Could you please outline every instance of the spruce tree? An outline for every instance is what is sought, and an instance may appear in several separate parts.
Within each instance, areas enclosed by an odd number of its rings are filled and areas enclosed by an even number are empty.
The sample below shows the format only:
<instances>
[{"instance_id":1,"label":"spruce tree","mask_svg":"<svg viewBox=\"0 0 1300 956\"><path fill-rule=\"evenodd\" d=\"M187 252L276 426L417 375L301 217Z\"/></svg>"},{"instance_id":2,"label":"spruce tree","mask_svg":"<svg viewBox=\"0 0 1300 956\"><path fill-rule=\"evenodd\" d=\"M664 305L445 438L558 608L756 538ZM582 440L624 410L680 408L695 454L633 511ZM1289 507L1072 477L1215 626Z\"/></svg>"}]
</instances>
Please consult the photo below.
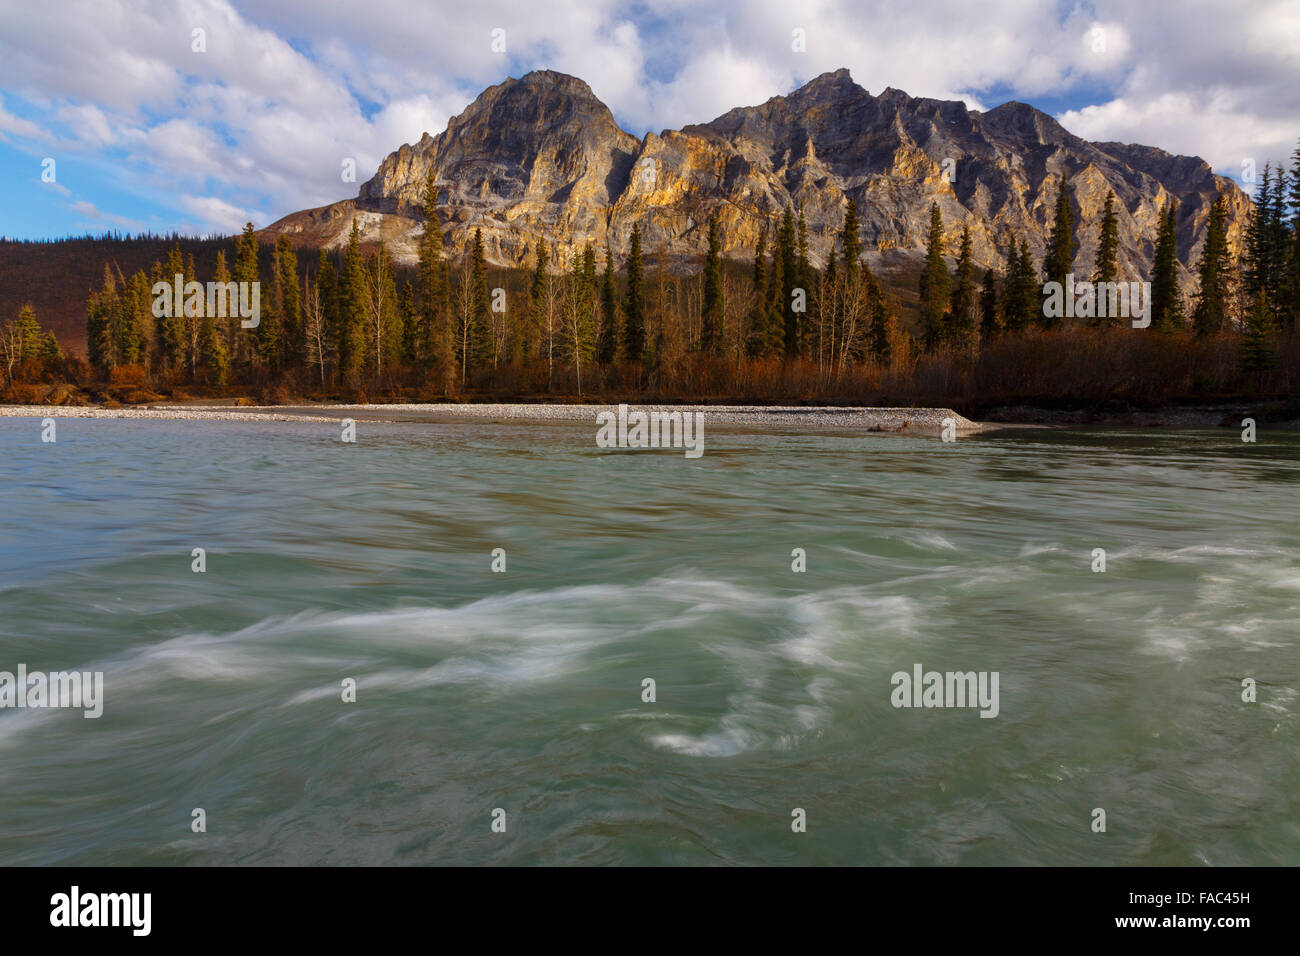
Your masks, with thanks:
<instances>
[{"instance_id":1,"label":"spruce tree","mask_svg":"<svg viewBox=\"0 0 1300 956\"><path fill-rule=\"evenodd\" d=\"M919 282L921 320L927 348L934 348L943 341L944 320L949 298L951 280L943 253L943 227L942 216L937 204L932 202L925 261Z\"/></svg>"},{"instance_id":2,"label":"spruce tree","mask_svg":"<svg viewBox=\"0 0 1300 956\"><path fill-rule=\"evenodd\" d=\"M491 318L486 259L482 240L481 229L476 229L472 249L472 268L471 275L473 306L470 334L469 353L470 367L486 368L491 363L493 354L491 335Z\"/></svg>"},{"instance_id":3,"label":"spruce tree","mask_svg":"<svg viewBox=\"0 0 1300 956\"><path fill-rule=\"evenodd\" d=\"M530 287L528 315L521 333L521 352L526 361L541 353L540 341L543 329L546 325L545 311L554 304L548 302L548 287L551 280L549 273L549 254L546 244L539 238L534 245L534 253L535 265Z\"/></svg>"},{"instance_id":4,"label":"spruce tree","mask_svg":"<svg viewBox=\"0 0 1300 956\"><path fill-rule=\"evenodd\" d=\"M787 285L785 268L786 258L781 243L781 233L778 229L778 241L773 253L767 276L767 287L764 293L763 312L761 321L755 330L757 339L755 355L762 357L772 356L780 352L784 344L786 306L785 291Z\"/></svg>"},{"instance_id":5,"label":"spruce tree","mask_svg":"<svg viewBox=\"0 0 1300 956\"><path fill-rule=\"evenodd\" d=\"M950 305L950 318L947 338L950 343L963 350L975 349L978 341L976 319L977 296L975 288L971 238L969 224L964 223L954 285Z\"/></svg>"},{"instance_id":6,"label":"spruce tree","mask_svg":"<svg viewBox=\"0 0 1300 956\"><path fill-rule=\"evenodd\" d=\"M589 241L580 254L575 254L571 279L572 285L572 313L569 319L567 350L569 360L573 367L579 395L582 396L582 371L584 366L589 364L594 352L597 315L599 311L595 255L593 246Z\"/></svg>"},{"instance_id":7,"label":"spruce tree","mask_svg":"<svg viewBox=\"0 0 1300 956\"><path fill-rule=\"evenodd\" d=\"M597 350L597 360L603 364L609 364L615 361L618 351L618 308L613 255L607 240L601 292L601 322Z\"/></svg>"},{"instance_id":8,"label":"spruce tree","mask_svg":"<svg viewBox=\"0 0 1300 956\"><path fill-rule=\"evenodd\" d=\"M339 286L337 270L329 254L325 249L321 249L318 259L316 287L320 300L325 343L326 358L336 363L341 339L342 325L339 315Z\"/></svg>"},{"instance_id":9,"label":"spruce tree","mask_svg":"<svg viewBox=\"0 0 1300 956\"><path fill-rule=\"evenodd\" d=\"M856 202L851 197L848 201L845 219L841 234L841 247L843 252L845 275L847 281L852 282L862 254L862 247L860 235L860 227Z\"/></svg>"},{"instance_id":10,"label":"spruce tree","mask_svg":"<svg viewBox=\"0 0 1300 956\"><path fill-rule=\"evenodd\" d=\"M885 294L878 281L866 262L861 262L860 273L865 292L866 309L869 321L869 330L868 341L871 354L877 363L885 367L890 366L893 356L893 341L897 332L896 321L891 300Z\"/></svg>"},{"instance_id":11,"label":"spruce tree","mask_svg":"<svg viewBox=\"0 0 1300 956\"><path fill-rule=\"evenodd\" d=\"M1274 343L1275 325L1265 291L1259 288L1255 293L1252 305L1247 318L1241 358L1241 367L1243 372L1254 373L1266 371L1276 366L1276 355Z\"/></svg>"},{"instance_id":12,"label":"spruce tree","mask_svg":"<svg viewBox=\"0 0 1300 956\"><path fill-rule=\"evenodd\" d=\"M207 311L204 318L201 334L199 366L204 376L211 385L222 386L226 384L229 371L229 354L226 342L225 330L220 324L225 321ZM223 285L231 281L231 277L227 264L224 250L218 250L213 281Z\"/></svg>"},{"instance_id":13,"label":"spruce tree","mask_svg":"<svg viewBox=\"0 0 1300 956\"><path fill-rule=\"evenodd\" d=\"M644 287L640 224L634 224L631 235L630 248L627 264L627 288L624 303L625 324L623 345L626 359L630 362L639 362L644 356L646 341Z\"/></svg>"},{"instance_id":14,"label":"spruce tree","mask_svg":"<svg viewBox=\"0 0 1300 956\"><path fill-rule=\"evenodd\" d=\"M1253 302L1255 293L1265 289L1268 279L1270 251L1268 247L1269 235L1269 220L1272 203L1271 167L1267 163L1254 196L1254 206L1249 220L1245 239L1246 267L1243 275L1245 287Z\"/></svg>"},{"instance_id":15,"label":"spruce tree","mask_svg":"<svg viewBox=\"0 0 1300 956\"><path fill-rule=\"evenodd\" d=\"M1193 324L1198 336L1205 336L1215 334L1222 330L1226 321L1228 309L1227 273L1229 265L1224 198L1220 195L1212 204L1198 270L1200 280L1193 315Z\"/></svg>"},{"instance_id":16,"label":"spruce tree","mask_svg":"<svg viewBox=\"0 0 1300 956\"><path fill-rule=\"evenodd\" d=\"M263 366L274 373L280 371L283 346L282 321L285 293L282 277L279 242L272 248L270 294L263 290L261 297L261 311L259 324L253 332L256 338L258 358Z\"/></svg>"},{"instance_id":17,"label":"spruce tree","mask_svg":"<svg viewBox=\"0 0 1300 956\"><path fill-rule=\"evenodd\" d=\"M354 217L341 273L338 278L338 296L337 303L339 328L338 351L338 363L340 374L347 384L357 384L365 359L365 314L366 282L364 258L361 252L359 226Z\"/></svg>"},{"instance_id":18,"label":"spruce tree","mask_svg":"<svg viewBox=\"0 0 1300 956\"><path fill-rule=\"evenodd\" d=\"M798 350L802 314L794 310L794 295L800 281L798 259L797 229L792 208L787 204L778 233L777 256L780 260L782 281L780 291L780 309L777 317L780 346L788 356L794 356ZM805 300L807 292L804 288Z\"/></svg>"},{"instance_id":19,"label":"spruce tree","mask_svg":"<svg viewBox=\"0 0 1300 956\"><path fill-rule=\"evenodd\" d=\"M164 371L178 371L185 365L185 329L184 298L183 294L179 301L173 301L170 314L157 319L155 347L160 369ZM182 294L185 284L191 279L186 274L182 255L178 246L169 251L164 268L164 281L174 286L176 277L180 275ZM114 313L110 318L113 334L115 360L119 363L123 361L120 349L121 337L120 330L123 323L124 304L121 298L114 298ZM246 235L251 234L252 224L246 226Z\"/></svg>"},{"instance_id":20,"label":"spruce tree","mask_svg":"<svg viewBox=\"0 0 1300 956\"><path fill-rule=\"evenodd\" d=\"M1064 293L1068 277L1072 270L1072 265L1077 246L1073 233L1073 223L1069 189L1068 176L1063 175L1059 186L1055 209L1055 217L1043 266L1043 281L1059 283ZM1037 310L1037 318L1042 327L1049 329L1058 326L1061 316L1049 316L1045 307Z\"/></svg>"},{"instance_id":21,"label":"spruce tree","mask_svg":"<svg viewBox=\"0 0 1300 956\"><path fill-rule=\"evenodd\" d=\"M1103 209L1103 213L1099 231L1099 238L1095 256L1094 273L1092 278L1093 282L1118 282L1118 218L1115 208L1115 195L1112 189L1107 195Z\"/></svg>"},{"instance_id":22,"label":"spruce tree","mask_svg":"<svg viewBox=\"0 0 1300 956\"><path fill-rule=\"evenodd\" d=\"M999 307L996 272L990 267L986 269L980 294L980 338L982 342L990 342L1000 333Z\"/></svg>"},{"instance_id":23,"label":"spruce tree","mask_svg":"<svg viewBox=\"0 0 1300 956\"><path fill-rule=\"evenodd\" d=\"M1181 293L1179 288L1175 204L1170 200L1163 209L1154 254L1151 284L1151 327L1159 331L1168 332L1182 328L1184 323Z\"/></svg>"},{"instance_id":24,"label":"spruce tree","mask_svg":"<svg viewBox=\"0 0 1300 956\"><path fill-rule=\"evenodd\" d=\"M425 179L421 208L423 227L417 253L417 274L419 302L414 339L418 344L416 362L431 376L447 378L454 363L450 314L450 295L440 218L438 212L438 191L432 164Z\"/></svg>"},{"instance_id":25,"label":"spruce tree","mask_svg":"<svg viewBox=\"0 0 1300 956\"><path fill-rule=\"evenodd\" d=\"M299 284L297 255L287 235L282 234L278 239L276 245L279 257L280 301L282 345L282 360L286 365L297 366L301 364L303 352L303 340L301 322L301 296Z\"/></svg>"},{"instance_id":26,"label":"spruce tree","mask_svg":"<svg viewBox=\"0 0 1300 956\"><path fill-rule=\"evenodd\" d=\"M1018 241L1013 234L1010 241L1003 299L1003 325L1006 331L1017 334L1022 333L1036 321L1036 316L1042 305L1035 271L1027 240L1022 238Z\"/></svg>"},{"instance_id":27,"label":"spruce tree","mask_svg":"<svg viewBox=\"0 0 1300 956\"><path fill-rule=\"evenodd\" d=\"M721 351L723 330L723 308L721 242L718 229L718 220L716 213L709 219L708 245L703 274L703 294L699 350L707 353L716 354Z\"/></svg>"},{"instance_id":28,"label":"spruce tree","mask_svg":"<svg viewBox=\"0 0 1300 956\"><path fill-rule=\"evenodd\" d=\"M254 231L253 223L248 222L242 234L236 241L236 252L233 273L233 281L240 283L258 283L260 289L259 244ZM243 372L250 362L252 353L252 340L249 334L257 336L257 329L245 329L237 318L230 322L233 345L232 364Z\"/></svg>"},{"instance_id":29,"label":"spruce tree","mask_svg":"<svg viewBox=\"0 0 1300 956\"><path fill-rule=\"evenodd\" d=\"M798 276L795 285L804 290L804 307L806 311L799 315L797 323L797 336L795 346L795 354L803 354L811 329L815 327L817 319L815 314L817 306L813 288L815 282L813 270L810 264L806 221L801 207L797 222L797 246L796 265Z\"/></svg>"},{"instance_id":30,"label":"spruce tree","mask_svg":"<svg viewBox=\"0 0 1300 956\"><path fill-rule=\"evenodd\" d=\"M142 269L137 271L125 286L119 314L119 326L116 334L119 357L125 364L148 364L148 344L150 323L152 319L152 285Z\"/></svg>"},{"instance_id":31,"label":"spruce tree","mask_svg":"<svg viewBox=\"0 0 1300 956\"><path fill-rule=\"evenodd\" d=\"M98 293L92 291L87 303L87 350L89 360L101 379L107 379L111 371L117 365L112 334L112 318L117 306L117 287L110 266L105 265L104 280Z\"/></svg>"},{"instance_id":32,"label":"spruce tree","mask_svg":"<svg viewBox=\"0 0 1300 956\"><path fill-rule=\"evenodd\" d=\"M749 329L745 344L746 353L752 357L760 356L765 353L766 343L768 284L768 268L766 248L767 242L767 224L764 222L760 232L755 251L752 275L754 295L753 306L749 319Z\"/></svg>"},{"instance_id":33,"label":"spruce tree","mask_svg":"<svg viewBox=\"0 0 1300 956\"><path fill-rule=\"evenodd\" d=\"M1104 207L1095 259L1092 281L1096 284L1118 282L1118 252L1119 248L1118 227L1118 218L1115 208L1115 196L1113 190L1108 192ZM1118 324L1122 322L1122 318L1117 316L1100 316L1101 309L1096 307L1090 325ZM1100 290L1096 293L1099 297L1105 293Z\"/></svg>"},{"instance_id":34,"label":"spruce tree","mask_svg":"<svg viewBox=\"0 0 1300 956\"><path fill-rule=\"evenodd\" d=\"M1290 209L1290 229L1289 260L1290 266L1287 284L1287 317L1293 329L1300 329L1300 143L1299 141L1293 155L1288 202Z\"/></svg>"}]
</instances>

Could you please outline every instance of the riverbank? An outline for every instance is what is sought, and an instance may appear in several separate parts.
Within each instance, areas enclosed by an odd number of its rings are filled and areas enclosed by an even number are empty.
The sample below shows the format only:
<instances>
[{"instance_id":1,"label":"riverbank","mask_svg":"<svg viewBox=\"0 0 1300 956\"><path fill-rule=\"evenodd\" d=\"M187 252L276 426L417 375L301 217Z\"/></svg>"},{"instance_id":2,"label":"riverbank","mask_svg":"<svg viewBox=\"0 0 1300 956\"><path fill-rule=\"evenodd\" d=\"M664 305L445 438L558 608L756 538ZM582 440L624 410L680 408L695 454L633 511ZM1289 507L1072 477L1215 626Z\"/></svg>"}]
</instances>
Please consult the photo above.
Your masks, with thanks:
<instances>
[{"instance_id":1,"label":"riverbank","mask_svg":"<svg viewBox=\"0 0 1300 956\"><path fill-rule=\"evenodd\" d=\"M521 403L477 404L353 404L294 406L204 406L159 403L145 407L108 409L89 406L0 406L0 416L27 417L248 421L253 420L292 420L337 421L348 418L371 421L447 423L458 422L595 422L598 412L615 410L618 406ZM939 435L950 422L956 434L973 434L987 427L945 408L891 408L720 406L680 405L630 405L638 411L675 413L694 412L703 414L706 427L840 429L868 432Z\"/></svg>"}]
</instances>

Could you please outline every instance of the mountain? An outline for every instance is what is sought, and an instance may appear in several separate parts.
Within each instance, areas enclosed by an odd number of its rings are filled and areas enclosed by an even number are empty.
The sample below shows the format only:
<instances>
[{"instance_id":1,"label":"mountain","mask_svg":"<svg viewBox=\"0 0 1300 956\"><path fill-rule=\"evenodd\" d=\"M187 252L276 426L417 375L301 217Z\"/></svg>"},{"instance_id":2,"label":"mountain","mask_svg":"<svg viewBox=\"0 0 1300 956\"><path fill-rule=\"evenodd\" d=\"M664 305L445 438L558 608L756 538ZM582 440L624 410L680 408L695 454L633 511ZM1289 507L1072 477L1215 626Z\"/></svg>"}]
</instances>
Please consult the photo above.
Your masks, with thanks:
<instances>
[{"instance_id":1,"label":"mountain","mask_svg":"<svg viewBox=\"0 0 1300 956\"><path fill-rule=\"evenodd\" d=\"M1109 189L1118 197L1121 274L1128 279L1148 275L1161 204L1177 199L1179 256L1185 268L1196 262L1213 198L1226 193L1230 246L1238 249L1251 202L1231 180L1214 174L1207 162L1145 146L1087 142L1034 107L1012 101L987 112L969 110L962 102L915 98L890 87L874 97L841 68L759 106L736 108L708 123L636 138L623 130L585 82L564 74L541 70L488 88L442 132L391 153L355 198L292 214L261 230L264 240L286 234L304 246L345 244L354 216L367 243L383 239L400 262L413 262L421 227L420 195L430 166L436 171L448 250L459 258L481 228L488 258L499 265L529 266L537 239L556 244L566 257L590 241L625 255L631 227L640 223L647 251L682 271L696 267L705 249L708 217L718 213L727 256L750 258L763 225L775 226L788 203L804 211L812 261L823 264L843 223L848 197L857 201L868 260L887 269L914 261L922 252L932 201L943 211L950 255L964 222L970 221L976 263L997 266L1008 234L1026 236L1037 259L1044 253L1061 176L1070 178L1078 244L1075 272L1091 274L1102 207Z\"/></svg>"}]
</instances>

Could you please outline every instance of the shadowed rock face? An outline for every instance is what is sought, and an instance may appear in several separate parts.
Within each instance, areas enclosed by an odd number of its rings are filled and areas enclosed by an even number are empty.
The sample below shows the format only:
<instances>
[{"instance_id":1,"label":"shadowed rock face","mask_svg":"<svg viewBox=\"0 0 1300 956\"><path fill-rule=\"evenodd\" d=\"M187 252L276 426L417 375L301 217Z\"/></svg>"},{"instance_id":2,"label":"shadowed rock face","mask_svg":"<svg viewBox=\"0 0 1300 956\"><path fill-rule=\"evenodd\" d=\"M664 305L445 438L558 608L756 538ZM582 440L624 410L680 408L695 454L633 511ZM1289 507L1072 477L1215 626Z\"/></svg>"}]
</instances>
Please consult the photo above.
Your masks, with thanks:
<instances>
[{"instance_id":1,"label":"shadowed rock face","mask_svg":"<svg viewBox=\"0 0 1300 956\"><path fill-rule=\"evenodd\" d=\"M1211 202L1220 191L1227 195L1230 246L1238 248L1251 202L1229 179L1215 175L1204 161L1144 146L1082 141L1036 108L1013 102L984 113L969 110L960 102L913 98L893 88L873 97L841 69L758 106L734 109L709 123L637 138L620 129L609 110L580 79L545 70L488 88L441 133L392 152L354 199L290 215L263 230L264 239L284 233L305 244L345 244L354 215L368 243L384 239L399 261L413 262L420 230L419 205L427 171L432 165L441 191L442 219L449 252L458 258L481 228L488 257L500 265L531 266L533 244L540 238L568 257L589 241L625 255L632 225L640 223L647 251L681 270L696 268L703 253L709 215L719 214L728 255L750 257L764 224L774 228L787 204L804 211L812 260L822 265L843 223L848 197L857 201L868 260L885 266L921 255L932 201L943 211L950 255L955 253L963 222L970 222L976 263L1001 266L1008 235L1026 236L1037 259L1044 253L1061 176L1070 176L1079 249L1074 270L1083 277L1091 273L1102 209L1109 189L1117 194L1121 273L1127 278L1145 277L1150 267L1160 206L1171 197L1179 202L1179 256L1186 267L1199 255Z\"/></svg>"}]
</instances>

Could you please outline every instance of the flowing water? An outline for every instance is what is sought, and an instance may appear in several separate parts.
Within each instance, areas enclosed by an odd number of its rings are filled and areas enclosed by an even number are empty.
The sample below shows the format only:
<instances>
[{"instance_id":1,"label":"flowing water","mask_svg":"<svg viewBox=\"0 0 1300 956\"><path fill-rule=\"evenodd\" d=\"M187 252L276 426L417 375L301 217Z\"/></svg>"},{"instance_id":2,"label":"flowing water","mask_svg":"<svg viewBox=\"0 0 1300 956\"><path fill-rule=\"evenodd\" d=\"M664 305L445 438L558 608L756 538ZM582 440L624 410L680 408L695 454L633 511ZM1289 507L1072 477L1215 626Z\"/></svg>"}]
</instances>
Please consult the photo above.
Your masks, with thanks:
<instances>
[{"instance_id":1,"label":"flowing water","mask_svg":"<svg viewBox=\"0 0 1300 956\"><path fill-rule=\"evenodd\" d=\"M103 716L87 720L79 709L0 709L0 864L165 864L1248 864L1300 864L1300 435L1268 432L1246 445L1235 431L1016 430L959 439L708 431L705 456L597 449L592 425L365 424L349 445L332 423L61 420L56 443L41 443L36 419L0 419L0 671L103 671ZM892 674L924 670L998 673L998 716L970 707L894 707ZM193 572L193 548L205 548L206 571ZM1243 702L1243 679L1254 678L1256 700Z\"/></svg>"}]
</instances>

